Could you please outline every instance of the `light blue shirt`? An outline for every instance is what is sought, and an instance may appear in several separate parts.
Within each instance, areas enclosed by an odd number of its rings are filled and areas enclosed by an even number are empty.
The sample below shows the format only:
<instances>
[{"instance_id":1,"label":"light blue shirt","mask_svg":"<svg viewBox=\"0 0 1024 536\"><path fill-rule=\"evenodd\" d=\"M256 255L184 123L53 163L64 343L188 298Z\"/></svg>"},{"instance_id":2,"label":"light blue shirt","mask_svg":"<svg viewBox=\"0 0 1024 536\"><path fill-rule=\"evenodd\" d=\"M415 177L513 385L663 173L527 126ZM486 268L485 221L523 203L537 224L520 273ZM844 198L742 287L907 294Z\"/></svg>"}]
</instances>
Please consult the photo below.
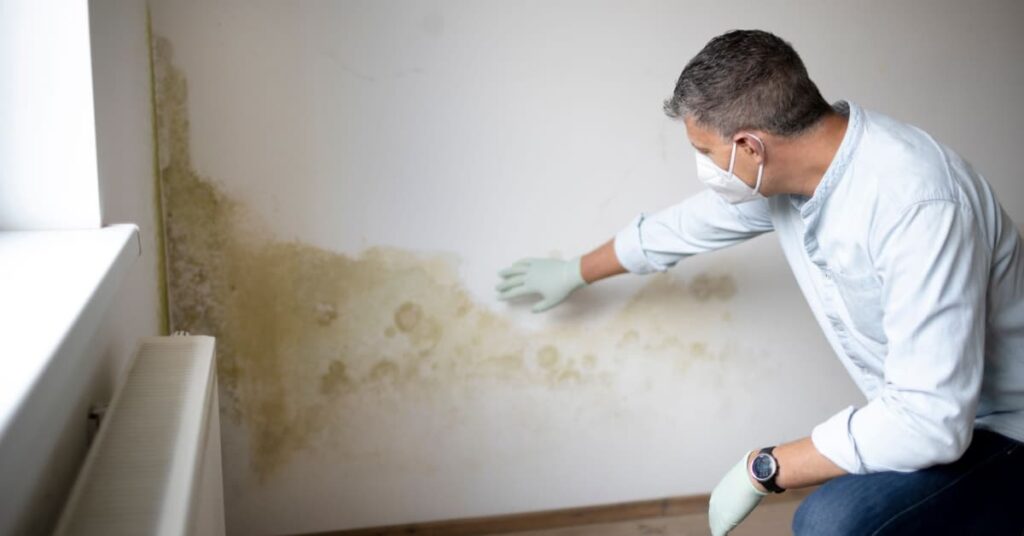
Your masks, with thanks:
<instances>
[{"instance_id":1,"label":"light blue shirt","mask_svg":"<svg viewBox=\"0 0 1024 536\"><path fill-rule=\"evenodd\" d=\"M781 195L732 206L708 189L651 216L641 214L615 236L615 251L622 265L633 274L664 271L685 257L729 246L774 229L799 286L835 352L869 402L861 407L848 406L814 428L810 437L818 450L846 471L857 474L891 470L907 472L957 460L969 445L974 427L989 429L1024 442L1024 261L1020 234L999 204L989 184L964 159L920 129L842 101L835 107L850 118L844 139L812 197Z\"/></svg>"}]
</instances>

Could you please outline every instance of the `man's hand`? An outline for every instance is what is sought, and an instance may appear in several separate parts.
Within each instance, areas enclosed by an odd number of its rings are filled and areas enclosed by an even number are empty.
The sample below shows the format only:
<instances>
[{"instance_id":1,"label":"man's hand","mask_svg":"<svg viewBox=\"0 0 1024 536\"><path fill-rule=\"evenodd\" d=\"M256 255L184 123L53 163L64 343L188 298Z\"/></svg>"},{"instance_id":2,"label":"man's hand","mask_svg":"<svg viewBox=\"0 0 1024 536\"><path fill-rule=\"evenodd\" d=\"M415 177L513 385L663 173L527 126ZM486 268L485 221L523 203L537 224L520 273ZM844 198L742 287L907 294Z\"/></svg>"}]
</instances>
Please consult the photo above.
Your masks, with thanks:
<instances>
[{"instance_id":1,"label":"man's hand","mask_svg":"<svg viewBox=\"0 0 1024 536\"><path fill-rule=\"evenodd\" d=\"M709 524L713 536L723 536L740 524L768 493L757 487L751 477L749 471L750 458L753 451L748 451L739 462L730 469L716 486L711 495L709 507Z\"/></svg>"},{"instance_id":2,"label":"man's hand","mask_svg":"<svg viewBox=\"0 0 1024 536\"><path fill-rule=\"evenodd\" d=\"M539 294L542 299L532 307L532 311L536 313L544 311L560 303L574 291L587 284L581 274L579 257L569 261L535 258L523 259L500 271L499 275L504 279L496 286L500 300L507 300L520 296L531 294Z\"/></svg>"}]
</instances>

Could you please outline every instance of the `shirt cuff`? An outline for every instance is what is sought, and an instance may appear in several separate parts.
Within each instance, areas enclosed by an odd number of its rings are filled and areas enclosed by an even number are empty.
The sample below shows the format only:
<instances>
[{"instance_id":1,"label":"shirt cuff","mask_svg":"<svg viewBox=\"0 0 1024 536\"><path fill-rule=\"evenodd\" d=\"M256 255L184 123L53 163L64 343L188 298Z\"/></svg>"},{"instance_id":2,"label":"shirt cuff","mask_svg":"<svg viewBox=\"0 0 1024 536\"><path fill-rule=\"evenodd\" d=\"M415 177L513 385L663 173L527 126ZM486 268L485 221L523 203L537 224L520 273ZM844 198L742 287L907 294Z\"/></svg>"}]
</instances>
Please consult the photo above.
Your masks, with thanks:
<instances>
[{"instance_id":1,"label":"shirt cuff","mask_svg":"<svg viewBox=\"0 0 1024 536\"><path fill-rule=\"evenodd\" d=\"M813 428L811 436L812 442L820 453L841 468L851 474L862 474L866 472L857 450L855 442L850 431L850 422L857 409L852 406L849 406Z\"/></svg>"},{"instance_id":2,"label":"shirt cuff","mask_svg":"<svg viewBox=\"0 0 1024 536\"><path fill-rule=\"evenodd\" d=\"M660 270L651 264L644 253L641 237L641 225L645 218L645 214L640 213L625 227L616 234L614 240L614 251L621 265L628 271L635 274L645 274Z\"/></svg>"}]
</instances>

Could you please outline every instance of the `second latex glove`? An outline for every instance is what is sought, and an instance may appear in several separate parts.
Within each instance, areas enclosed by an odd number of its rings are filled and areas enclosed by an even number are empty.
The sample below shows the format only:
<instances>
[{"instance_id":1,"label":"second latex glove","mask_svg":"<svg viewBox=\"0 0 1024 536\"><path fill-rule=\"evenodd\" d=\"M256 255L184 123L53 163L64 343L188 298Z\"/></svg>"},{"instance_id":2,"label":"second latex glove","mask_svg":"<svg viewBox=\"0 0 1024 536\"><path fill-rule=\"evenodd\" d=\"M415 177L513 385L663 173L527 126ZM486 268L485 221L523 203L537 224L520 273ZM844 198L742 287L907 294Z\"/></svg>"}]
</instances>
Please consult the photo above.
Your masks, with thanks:
<instances>
[{"instance_id":1,"label":"second latex glove","mask_svg":"<svg viewBox=\"0 0 1024 536\"><path fill-rule=\"evenodd\" d=\"M504 279L495 287L499 292L499 299L506 300L529 294L538 294L543 298L532 307L533 313L542 312L558 304L574 291L587 284L582 277L580 269L580 257L567 261L556 259L529 258L523 259L500 271L499 275Z\"/></svg>"},{"instance_id":2,"label":"second latex glove","mask_svg":"<svg viewBox=\"0 0 1024 536\"><path fill-rule=\"evenodd\" d=\"M743 457L741 461L731 468L713 490L710 500L709 509L709 525L713 536L723 536L740 524L759 503L767 493L757 489L751 481L747 467L749 456L752 451L748 451Z\"/></svg>"}]
</instances>

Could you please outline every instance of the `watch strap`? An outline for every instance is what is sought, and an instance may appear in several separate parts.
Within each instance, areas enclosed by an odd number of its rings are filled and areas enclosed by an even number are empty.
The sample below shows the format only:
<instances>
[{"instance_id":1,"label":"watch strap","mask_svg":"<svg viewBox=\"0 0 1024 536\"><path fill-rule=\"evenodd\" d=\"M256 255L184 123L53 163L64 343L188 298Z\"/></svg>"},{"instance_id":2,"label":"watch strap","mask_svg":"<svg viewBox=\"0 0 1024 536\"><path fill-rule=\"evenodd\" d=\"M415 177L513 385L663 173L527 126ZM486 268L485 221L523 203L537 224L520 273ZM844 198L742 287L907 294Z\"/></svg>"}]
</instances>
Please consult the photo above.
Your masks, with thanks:
<instances>
[{"instance_id":1,"label":"watch strap","mask_svg":"<svg viewBox=\"0 0 1024 536\"><path fill-rule=\"evenodd\" d=\"M760 450L759 454L767 454L775 460L775 473L769 478L763 481L759 481L767 490L773 493L782 493L786 490L776 484L776 478L780 470L780 466L778 460L773 453L775 446L769 446L771 447L766 447Z\"/></svg>"}]
</instances>

